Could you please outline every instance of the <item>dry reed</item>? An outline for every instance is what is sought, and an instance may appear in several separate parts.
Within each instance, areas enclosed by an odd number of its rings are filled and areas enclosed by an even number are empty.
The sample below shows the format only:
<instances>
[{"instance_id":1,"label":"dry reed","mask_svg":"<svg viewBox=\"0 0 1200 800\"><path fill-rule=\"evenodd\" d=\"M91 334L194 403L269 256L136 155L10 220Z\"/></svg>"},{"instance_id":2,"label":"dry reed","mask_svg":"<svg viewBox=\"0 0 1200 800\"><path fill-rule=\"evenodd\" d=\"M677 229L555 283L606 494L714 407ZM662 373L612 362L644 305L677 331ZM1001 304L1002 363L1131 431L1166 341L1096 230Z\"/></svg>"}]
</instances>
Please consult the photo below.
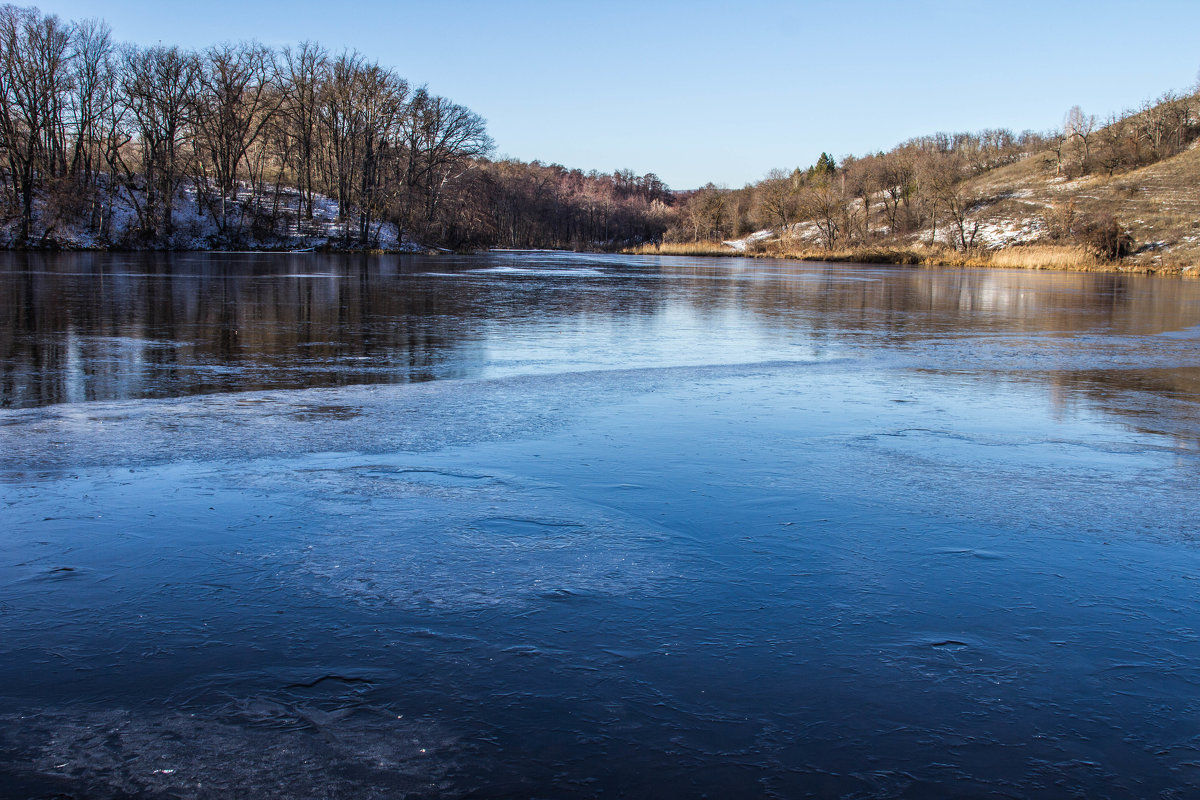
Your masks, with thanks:
<instances>
[{"instance_id":1,"label":"dry reed","mask_svg":"<svg viewBox=\"0 0 1200 800\"><path fill-rule=\"evenodd\" d=\"M708 242L648 244L622 250L627 254L643 255L764 257L826 262L910 265L930 267L954 267L1136 273L1198 277L1200 270L1196 265L1176 264L1147 265L1128 262L1107 262L1100 259L1088 248L1078 245L1024 245L992 251L984 250L961 251L944 246L915 245L908 247L862 246L827 250L821 248L786 246L775 240L756 244L743 253L721 242Z\"/></svg>"},{"instance_id":2,"label":"dry reed","mask_svg":"<svg viewBox=\"0 0 1200 800\"><path fill-rule=\"evenodd\" d=\"M742 256L746 254L720 242L708 241L699 242L681 242L647 243L633 247L622 249L622 253L634 255L667 255L690 256Z\"/></svg>"},{"instance_id":3,"label":"dry reed","mask_svg":"<svg viewBox=\"0 0 1200 800\"><path fill-rule=\"evenodd\" d=\"M1079 245L1026 245L999 250L990 254L989 266L1002 268L1076 270L1099 266L1099 261L1094 253L1089 248Z\"/></svg>"}]
</instances>

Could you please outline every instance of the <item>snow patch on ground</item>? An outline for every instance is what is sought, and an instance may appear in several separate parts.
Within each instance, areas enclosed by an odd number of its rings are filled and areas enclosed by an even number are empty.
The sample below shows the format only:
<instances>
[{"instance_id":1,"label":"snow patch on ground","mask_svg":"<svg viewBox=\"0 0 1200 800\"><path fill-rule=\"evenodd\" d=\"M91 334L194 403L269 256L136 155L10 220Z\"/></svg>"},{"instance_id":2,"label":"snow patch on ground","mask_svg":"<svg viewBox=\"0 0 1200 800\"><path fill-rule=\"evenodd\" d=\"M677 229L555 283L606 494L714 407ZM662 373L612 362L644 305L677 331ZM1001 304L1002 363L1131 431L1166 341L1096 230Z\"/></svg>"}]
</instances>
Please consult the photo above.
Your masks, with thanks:
<instances>
[{"instance_id":1,"label":"snow patch on ground","mask_svg":"<svg viewBox=\"0 0 1200 800\"><path fill-rule=\"evenodd\" d=\"M772 230L767 229L757 231L745 237L738 239L724 241L721 243L739 252L745 252L750 244L764 241L773 237L776 233Z\"/></svg>"},{"instance_id":2,"label":"snow patch on ground","mask_svg":"<svg viewBox=\"0 0 1200 800\"><path fill-rule=\"evenodd\" d=\"M803 242L808 243L820 241L821 236L821 232L819 227L816 222L810 221L797 223L791 227L790 236Z\"/></svg>"},{"instance_id":3,"label":"snow patch on ground","mask_svg":"<svg viewBox=\"0 0 1200 800\"><path fill-rule=\"evenodd\" d=\"M976 235L976 242L990 248L998 248L1029 244L1043 237L1046 232L1046 227L1042 220L1035 218L1026 218L984 222L980 223Z\"/></svg>"}]
</instances>

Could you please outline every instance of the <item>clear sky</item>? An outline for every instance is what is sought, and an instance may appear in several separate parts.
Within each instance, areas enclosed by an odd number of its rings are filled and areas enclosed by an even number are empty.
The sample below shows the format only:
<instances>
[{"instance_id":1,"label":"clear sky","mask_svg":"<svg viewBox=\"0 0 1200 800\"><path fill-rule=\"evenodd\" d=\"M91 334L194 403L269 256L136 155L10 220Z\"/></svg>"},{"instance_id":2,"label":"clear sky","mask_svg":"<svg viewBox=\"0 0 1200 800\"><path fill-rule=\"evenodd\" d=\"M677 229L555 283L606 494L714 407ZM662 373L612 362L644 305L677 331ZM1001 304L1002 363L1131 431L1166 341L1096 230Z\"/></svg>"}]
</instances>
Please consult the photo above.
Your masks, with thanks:
<instances>
[{"instance_id":1,"label":"clear sky","mask_svg":"<svg viewBox=\"0 0 1200 800\"><path fill-rule=\"evenodd\" d=\"M323 2L45 0L38 7L67 19L104 18L120 41L173 44L196 48L222 41L252 38L274 46L315 39L333 50L352 47L486 117L499 154L608 172L620 168L656 173L673 188L691 188L710 181L735 187L760 178L772 167L808 166L825 150L838 156L886 149L916 134L995 127L1041 130L1059 125L1072 104L1099 117L1196 83L1200 67L1200 1L948 2L861 0L821 3L777 0L542 2L483 0Z\"/></svg>"}]
</instances>

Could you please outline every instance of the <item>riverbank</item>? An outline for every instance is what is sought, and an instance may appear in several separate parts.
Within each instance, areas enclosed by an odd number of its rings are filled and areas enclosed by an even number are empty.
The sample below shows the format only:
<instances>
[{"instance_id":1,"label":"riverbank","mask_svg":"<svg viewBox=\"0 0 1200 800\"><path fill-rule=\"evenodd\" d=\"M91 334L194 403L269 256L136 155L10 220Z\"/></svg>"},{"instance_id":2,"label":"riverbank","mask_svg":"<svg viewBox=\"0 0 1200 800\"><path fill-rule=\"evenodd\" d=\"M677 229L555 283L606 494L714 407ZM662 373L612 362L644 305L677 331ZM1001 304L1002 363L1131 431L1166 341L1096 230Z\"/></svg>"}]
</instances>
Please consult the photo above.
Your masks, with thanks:
<instances>
[{"instance_id":1,"label":"riverbank","mask_svg":"<svg viewBox=\"0 0 1200 800\"><path fill-rule=\"evenodd\" d=\"M929 247L922 245L907 247L867 246L834 249L782 247L773 242L740 250L721 242L645 244L621 250L623 254L775 258L817 262L891 264L930 267L953 267L1147 274L1184 277L1200 277L1200 268L1194 265L1164 263L1146 264L1126 260L1113 262L1099 258L1088 249L1077 245L1025 245L993 250L958 251L942 246Z\"/></svg>"}]
</instances>

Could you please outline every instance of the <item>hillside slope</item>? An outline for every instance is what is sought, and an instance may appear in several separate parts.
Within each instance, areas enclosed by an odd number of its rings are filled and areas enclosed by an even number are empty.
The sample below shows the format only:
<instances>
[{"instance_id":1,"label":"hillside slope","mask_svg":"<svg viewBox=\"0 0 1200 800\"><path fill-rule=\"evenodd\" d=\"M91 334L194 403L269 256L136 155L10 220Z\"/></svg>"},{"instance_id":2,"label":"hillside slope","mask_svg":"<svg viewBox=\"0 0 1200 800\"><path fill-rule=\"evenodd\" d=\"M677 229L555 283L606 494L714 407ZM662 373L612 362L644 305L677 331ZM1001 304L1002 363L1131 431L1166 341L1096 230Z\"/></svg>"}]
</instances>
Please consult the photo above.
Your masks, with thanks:
<instances>
[{"instance_id":1,"label":"hillside slope","mask_svg":"<svg viewBox=\"0 0 1200 800\"><path fill-rule=\"evenodd\" d=\"M970 212L979 225L980 242L992 248L1044 242L1067 215L1086 216L1112 215L1133 239L1133 250L1127 261L1141 265L1161 264L1183 266L1200 264L1200 149L1195 145L1182 153L1144 167L1110 176L1093 174L1077 178L1055 177L1053 168L1046 165L1050 154L1036 155L973 179L967 188L979 200Z\"/></svg>"}]
</instances>

